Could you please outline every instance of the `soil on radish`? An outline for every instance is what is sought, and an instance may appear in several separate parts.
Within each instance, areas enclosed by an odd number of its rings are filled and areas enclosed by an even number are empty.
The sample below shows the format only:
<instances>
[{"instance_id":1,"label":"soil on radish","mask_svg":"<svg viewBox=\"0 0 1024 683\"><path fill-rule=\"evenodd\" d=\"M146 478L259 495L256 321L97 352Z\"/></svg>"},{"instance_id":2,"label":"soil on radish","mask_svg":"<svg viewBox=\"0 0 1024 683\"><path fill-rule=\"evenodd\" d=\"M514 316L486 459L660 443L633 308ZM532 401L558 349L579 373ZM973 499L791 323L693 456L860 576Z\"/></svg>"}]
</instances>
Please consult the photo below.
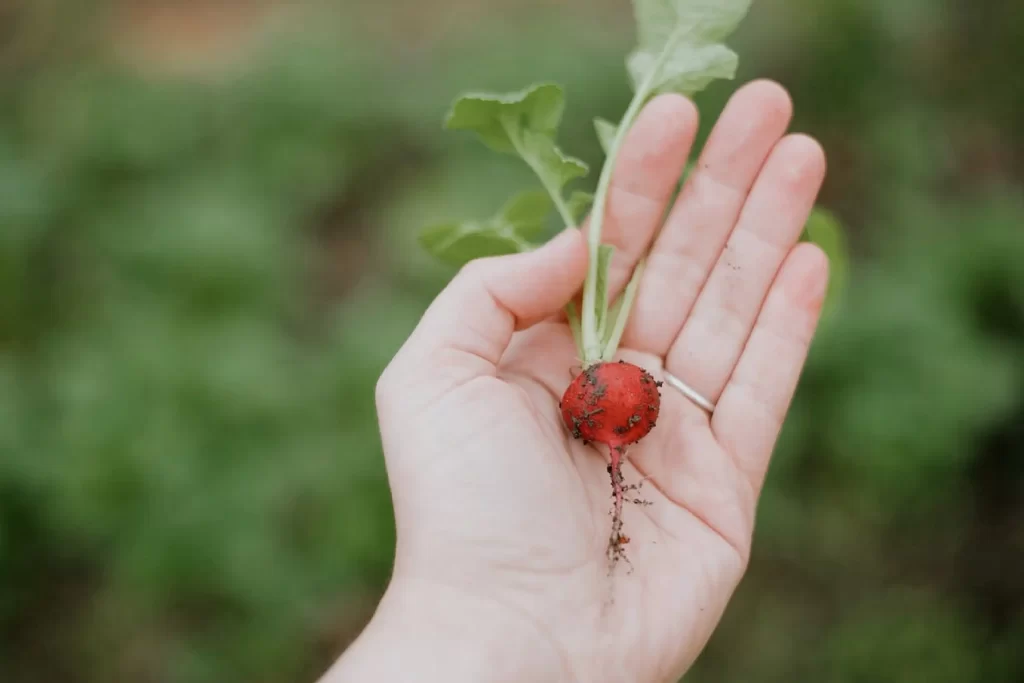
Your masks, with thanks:
<instances>
[{"instance_id":1,"label":"soil on radish","mask_svg":"<svg viewBox=\"0 0 1024 683\"><path fill-rule=\"evenodd\" d=\"M608 545L608 554L613 566L620 559L625 559L625 546L630 540L623 533L622 507L628 492L639 489L639 485L626 486L621 469L627 446L634 444L647 435L656 424L660 408L662 382L655 380L645 369L633 364L620 361L595 364L583 370L568 387L559 404L564 423L574 438L582 440L584 444L599 443L609 447L611 461L608 467L614 502L612 512L612 530ZM647 501L635 497L627 502L649 505Z\"/></svg>"}]
</instances>

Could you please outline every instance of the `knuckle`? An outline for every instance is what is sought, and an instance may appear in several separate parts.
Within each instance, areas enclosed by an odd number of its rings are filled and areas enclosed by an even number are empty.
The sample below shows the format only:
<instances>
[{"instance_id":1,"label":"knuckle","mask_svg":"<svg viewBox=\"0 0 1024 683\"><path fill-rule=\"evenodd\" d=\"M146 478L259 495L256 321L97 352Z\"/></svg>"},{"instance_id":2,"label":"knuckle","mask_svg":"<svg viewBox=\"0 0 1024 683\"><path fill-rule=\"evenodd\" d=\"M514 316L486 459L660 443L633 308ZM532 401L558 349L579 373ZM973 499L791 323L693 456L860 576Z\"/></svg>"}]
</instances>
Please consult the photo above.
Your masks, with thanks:
<instances>
[{"instance_id":1,"label":"knuckle","mask_svg":"<svg viewBox=\"0 0 1024 683\"><path fill-rule=\"evenodd\" d=\"M793 107L792 97L787 88L777 81L769 78L759 78L749 83L743 92L757 99L762 105L762 109L770 110L773 115L780 119L787 119L792 115Z\"/></svg>"}]
</instances>

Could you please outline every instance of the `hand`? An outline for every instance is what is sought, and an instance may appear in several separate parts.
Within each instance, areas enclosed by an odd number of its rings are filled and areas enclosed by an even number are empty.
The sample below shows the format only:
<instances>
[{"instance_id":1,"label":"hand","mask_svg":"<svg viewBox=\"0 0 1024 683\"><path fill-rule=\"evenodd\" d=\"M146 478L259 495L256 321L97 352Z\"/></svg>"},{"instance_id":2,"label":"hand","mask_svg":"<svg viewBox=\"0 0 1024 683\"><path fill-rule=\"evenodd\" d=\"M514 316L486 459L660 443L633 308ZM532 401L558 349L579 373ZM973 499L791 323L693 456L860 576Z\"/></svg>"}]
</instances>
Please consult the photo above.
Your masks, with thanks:
<instances>
[{"instance_id":1,"label":"hand","mask_svg":"<svg viewBox=\"0 0 1024 683\"><path fill-rule=\"evenodd\" d=\"M614 173L603 240L617 246L611 290L621 291L641 255L651 249L620 355L663 380L665 369L717 405L712 416L665 383L660 417L653 431L630 450L624 474L651 506L628 505L624 515L630 565L607 566L611 497L607 451L573 440L561 422L557 405L578 363L571 333L559 312L586 277L587 249L580 231L568 231L535 252L476 261L465 267L436 300L380 380L377 400L398 531L393 579L371 624L328 675L329 680L576 681L676 681L691 665L713 631L748 562L757 501L770 457L808 351L826 289L827 261L820 249L798 241L826 171L823 151L810 137L784 134L791 115L791 100L775 83L760 81L742 87L729 102L661 232L659 225L695 136L698 114L690 100L669 94L651 101L631 131Z\"/></svg>"}]
</instances>

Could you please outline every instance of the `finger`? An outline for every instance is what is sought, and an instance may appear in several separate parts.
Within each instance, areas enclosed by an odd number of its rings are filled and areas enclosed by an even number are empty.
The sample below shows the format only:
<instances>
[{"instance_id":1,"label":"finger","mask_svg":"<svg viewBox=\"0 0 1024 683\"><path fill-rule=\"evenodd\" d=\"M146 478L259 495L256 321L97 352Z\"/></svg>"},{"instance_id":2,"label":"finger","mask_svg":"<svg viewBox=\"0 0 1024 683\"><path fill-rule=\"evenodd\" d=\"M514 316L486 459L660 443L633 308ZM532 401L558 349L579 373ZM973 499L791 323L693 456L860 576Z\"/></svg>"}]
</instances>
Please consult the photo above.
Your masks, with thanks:
<instances>
[{"instance_id":1,"label":"finger","mask_svg":"<svg viewBox=\"0 0 1024 683\"><path fill-rule=\"evenodd\" d=\"M396 357L397 362L407 368L413 365L459 383L476 375L493 373L514 332L550 315L568 302L582 284L587 271L587 248L581 232L570 228L535 251L471 261L453 279L429 307L415 330Z\"/></svg>"},{"instance_id":2,"label":"finger","mask_svg":"<svg viewBox=\"0 0 1024 683\"><path fill-rule=\"evenodd\" d=\"M828 262L825 253L813 243L802 243L792 250L771 290L740 360L725 389L713 415L712 428L718 441L749 479L756 492L761 489L770 456L796 389L820 315L827 288Z\"/></svg>"},{"instance_id":3,"label":"finger","mask_svg":"<svg viewBox=\"0 0 1024 683\"><path fill-rule=\"evenodd\" d=\"M781 265L802 232L825 174L825 155L817 142L805 135L791 135L781 140L769 156L742 210L739 220L680 333L666 357L666 368L713 403L717 401L743 349L767 293Z\"/></svg>"},{"instance_id":4,"label":"finger","mask_svg":"<svg viewBox=\"0 0 1024 683\"><path fill-rule=\"evenodd\" d=\"M682 95L666 94L652 99L644 108L627 134L617 158L610 180L600 242L613 245L616 250L610 267L609 296L613 296L625 287L637 262L648 250L651 240L659 227L686 163L698 126L698 113L693 103ZM589 230L589 221L582 227L586 234Z\"/></svg>"},{"instance_id":5,"label":"finger","mask_svg":"<svg viewBox=\"0 0 1024 683\"><path fill-rule=\"evenodd\" d=\"M743 86L731 98L711 133L698 161L651 250L623 342L627 346L664 356L681 328L737 220L747 194L770 151L785 131L791 118L792 106L787 92L775 82L760 80Z\"/></svg>"}]
</instances>

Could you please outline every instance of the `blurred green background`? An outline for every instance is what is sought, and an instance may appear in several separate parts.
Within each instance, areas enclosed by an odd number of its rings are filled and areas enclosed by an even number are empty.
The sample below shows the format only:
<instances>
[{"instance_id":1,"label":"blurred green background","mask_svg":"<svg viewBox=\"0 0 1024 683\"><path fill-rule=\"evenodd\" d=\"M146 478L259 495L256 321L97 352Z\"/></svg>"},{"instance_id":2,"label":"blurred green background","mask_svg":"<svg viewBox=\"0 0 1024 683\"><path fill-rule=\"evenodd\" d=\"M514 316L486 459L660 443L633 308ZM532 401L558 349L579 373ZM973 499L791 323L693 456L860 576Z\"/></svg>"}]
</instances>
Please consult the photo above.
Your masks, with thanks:
<instances>
[{"instance_id":1,"label":"blurred green background","mask_svg":"<svg viewBox=\"0 0 1024 683\"><path fill-rule=\"evenodd\" d=\"M0 682L282 682L316 679L368 618L389 573L394 531L372 400L376 377L450 274L419 251L414 232L432 221L490 214L510 190L534 184L526 169L440 127L448 103L463 88L518 88L541 78L564 82L570 102L560 139L567 151L599 164L590 117L618 118L630 98L622 61L634 37L628 0L392 0L371 2L90 2L21 0L0 6ZM823 322L761 503L752 566L720 628L686 680L699 683L745 681L996 683L1024 681L1024 6L1015 0L758 0L731 43L742 57L737 81L719 81L698 97L704 137L730 92L749 78L774 77L791 90L797 110L793 128L819 137L829 154L829 175L820 203L842 221L850 244L849 282L837 307Z\"/></svg>"}]
</instances>

